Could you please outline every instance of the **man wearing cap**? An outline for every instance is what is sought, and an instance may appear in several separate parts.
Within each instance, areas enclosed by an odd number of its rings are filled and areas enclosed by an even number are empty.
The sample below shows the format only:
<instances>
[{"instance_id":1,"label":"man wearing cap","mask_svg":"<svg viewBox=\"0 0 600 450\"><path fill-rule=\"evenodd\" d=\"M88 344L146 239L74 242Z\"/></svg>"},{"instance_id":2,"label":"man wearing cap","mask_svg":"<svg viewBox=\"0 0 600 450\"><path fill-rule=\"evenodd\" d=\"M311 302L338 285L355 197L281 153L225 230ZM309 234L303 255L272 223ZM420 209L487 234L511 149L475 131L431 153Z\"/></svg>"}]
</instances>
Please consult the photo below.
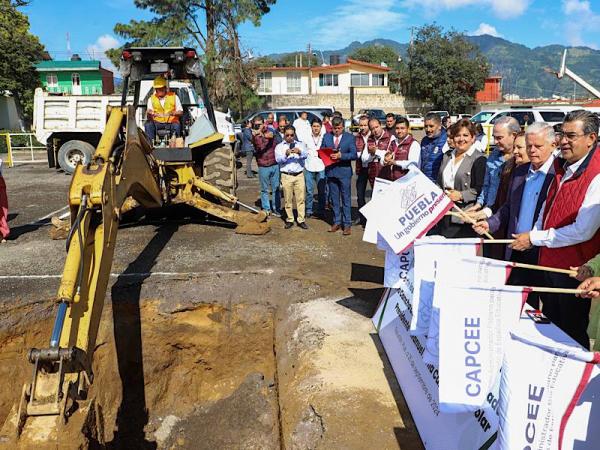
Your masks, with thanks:
<instances>
[{"instance_id":1,"label":"man wearing cap","mask_svg":"<svg viewBox=\"0 0 600 450\"><path fill-rule=\"evenodd\" d=\"M180 118L183 114L183 109L180 100L177 95L173 92L168 91L166 78L159 76L154 79L153 86L155 91L148 100L147 109L147 120L145 124L145 131L147 136L153 141L158 130L166 129L176 136L181 136L181 131Z\"/></svg>"}]
</instances>

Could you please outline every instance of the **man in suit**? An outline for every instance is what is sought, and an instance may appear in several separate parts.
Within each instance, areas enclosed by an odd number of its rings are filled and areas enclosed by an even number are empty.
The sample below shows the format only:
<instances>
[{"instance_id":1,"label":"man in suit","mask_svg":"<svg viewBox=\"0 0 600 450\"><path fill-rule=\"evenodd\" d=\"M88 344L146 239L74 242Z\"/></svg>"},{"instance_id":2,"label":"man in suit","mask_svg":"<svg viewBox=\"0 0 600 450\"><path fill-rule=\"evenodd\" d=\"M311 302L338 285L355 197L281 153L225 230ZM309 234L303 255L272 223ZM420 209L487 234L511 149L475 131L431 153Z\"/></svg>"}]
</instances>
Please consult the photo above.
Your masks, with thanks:
<instances>
[{"instance_id":1,"label":"man in suit","mask_svg":"<svg viewBox=\"0 0 600 450\"><path fill-rule=\"evenodd\" d=\"M330 148L334 150L330 158L335 162L326 168L327 186L328 184L334 219L330 232L335 232L343 228L343 235L351 235L351 186L352 170L351 161L357 159L357 151L355 141L355 137L351 134L344 131L344 122L342 118L336 116L332 120L332 133L324 135L321 148Z\"/></svg>"},{"instance_id":2,"label":"man in suit","mask_svg":"<svg viewBox=\"0 0 600 450\"><path fill-rule=\"evenodd\" d=\"M501 229L507 229L507 236L531 230L545 201L548 188L554 176L554 170L553 166L555 146L555 140L554 131L548 123L538 122L529 126L526 132L526 150L530 160L530 164L524 164L515 168L506 202L486 221L481 221L474 225L475 231L482 235L486 231L495 232ZM513 268L507 284L515 285L536 286L542 285L542 281L538 272L526 269ZM505 255L506 259L511 261L537 265L539 250L536 246L523 252L514 251L507 246ZM528 297L528 303L535 308L539 308L539 295L532 293Z\"/></svg>"}]
</instances>

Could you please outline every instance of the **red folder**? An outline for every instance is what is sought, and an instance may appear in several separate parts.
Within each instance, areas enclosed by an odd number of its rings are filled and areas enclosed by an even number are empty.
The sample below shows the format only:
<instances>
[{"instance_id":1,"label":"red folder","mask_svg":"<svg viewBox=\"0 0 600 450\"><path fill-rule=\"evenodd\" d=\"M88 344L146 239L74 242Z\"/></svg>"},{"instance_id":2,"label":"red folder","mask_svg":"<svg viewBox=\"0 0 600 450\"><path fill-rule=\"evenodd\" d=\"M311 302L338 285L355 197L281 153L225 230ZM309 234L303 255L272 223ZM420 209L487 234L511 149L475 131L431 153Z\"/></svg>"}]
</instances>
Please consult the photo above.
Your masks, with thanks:
<instances>
[{"instance_id":1,"label":"red folder","mask_svg":"<svg viewBox=\"0 0 600 450\"><path fill-rule=\"evenodd\" d=\"M319 149L318 150L318 155L320 159L324 162L325 167L327 167L340 161L338 160L332 160L331 158L331 154L335 151L331 148L321 148Z\"/></svg>"}]
</instances>

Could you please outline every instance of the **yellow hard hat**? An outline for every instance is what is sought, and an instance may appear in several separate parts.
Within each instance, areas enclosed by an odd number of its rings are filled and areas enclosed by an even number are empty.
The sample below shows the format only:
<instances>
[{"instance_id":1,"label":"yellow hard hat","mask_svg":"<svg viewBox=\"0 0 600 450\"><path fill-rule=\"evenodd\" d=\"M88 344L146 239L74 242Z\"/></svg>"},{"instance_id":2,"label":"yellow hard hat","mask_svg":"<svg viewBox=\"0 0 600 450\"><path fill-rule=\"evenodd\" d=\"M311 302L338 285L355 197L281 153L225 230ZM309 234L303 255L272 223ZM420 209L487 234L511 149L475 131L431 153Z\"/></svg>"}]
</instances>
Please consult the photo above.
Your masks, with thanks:
<instances>
[{"instance_id":1,"label":"yellow hard hat","mask_svg":"<svg viewBox=\"0 0 600 450\"><path fill-rule=\"evenodd\" d=\"M167 82L165 78L161 76L157 76L154 80L153 85L154 88L166 88L167 84Z\"/></svg>"}]
</instances>

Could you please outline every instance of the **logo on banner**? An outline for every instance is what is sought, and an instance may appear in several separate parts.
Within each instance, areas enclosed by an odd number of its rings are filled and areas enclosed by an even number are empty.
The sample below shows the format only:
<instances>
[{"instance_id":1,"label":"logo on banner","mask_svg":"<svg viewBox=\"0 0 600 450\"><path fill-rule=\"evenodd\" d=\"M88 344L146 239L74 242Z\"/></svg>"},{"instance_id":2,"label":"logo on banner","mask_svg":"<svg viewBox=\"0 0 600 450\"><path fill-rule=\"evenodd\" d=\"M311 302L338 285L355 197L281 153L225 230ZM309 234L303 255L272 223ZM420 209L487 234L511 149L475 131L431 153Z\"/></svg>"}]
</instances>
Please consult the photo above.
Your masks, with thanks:
<instances>
[{"instance_id":1,"label":"logo on banner","mask_svg":"<svg viewBox=\"0 0 600 450\"><path fill-rule=\"evenodd\" d=\"M401 191L399 205L402 209L408 209L417 199L418 195L416 186L416 182L413 182Z\"/></svg>"}]
</instances>

